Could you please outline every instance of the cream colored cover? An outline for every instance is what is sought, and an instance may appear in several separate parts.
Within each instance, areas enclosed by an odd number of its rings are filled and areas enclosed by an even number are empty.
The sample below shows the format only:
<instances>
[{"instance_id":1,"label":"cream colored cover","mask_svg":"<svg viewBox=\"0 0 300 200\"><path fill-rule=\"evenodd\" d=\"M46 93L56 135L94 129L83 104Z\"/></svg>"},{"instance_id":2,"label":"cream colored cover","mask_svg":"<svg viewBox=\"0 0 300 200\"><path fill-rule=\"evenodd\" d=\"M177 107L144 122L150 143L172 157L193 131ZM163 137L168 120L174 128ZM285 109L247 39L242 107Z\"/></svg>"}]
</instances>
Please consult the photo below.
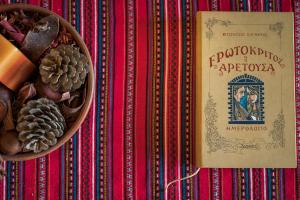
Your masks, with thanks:
<instances>
[{"instance_id":1,"label":"cream colored cover","mask_svg":"<svg viewBox=\"0 0 300 200\"><path fill-rule=\"evenodd\" d=\"M254 13L220 12L198 12L196 21L197 25L196 40L197 40L196 55L197 62L196 69L196 158L198 167L263 168L269 167L276 168L296 168L295 119L295 93L293 17L293 13Z\"/></svg>"}]
</instances>

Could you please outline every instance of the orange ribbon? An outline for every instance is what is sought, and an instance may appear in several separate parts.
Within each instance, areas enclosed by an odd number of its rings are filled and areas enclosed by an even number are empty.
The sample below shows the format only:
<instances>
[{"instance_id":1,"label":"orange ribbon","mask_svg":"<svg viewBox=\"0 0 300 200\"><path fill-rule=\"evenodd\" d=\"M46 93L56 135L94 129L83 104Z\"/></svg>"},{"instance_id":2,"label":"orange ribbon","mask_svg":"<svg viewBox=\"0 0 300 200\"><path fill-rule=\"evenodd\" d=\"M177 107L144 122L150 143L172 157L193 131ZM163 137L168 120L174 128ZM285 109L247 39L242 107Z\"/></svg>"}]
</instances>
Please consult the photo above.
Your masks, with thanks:
<instances>
[{"instance_id":1,"label":"orange ribbon","mask_svg":"<svg viewBox=\"0 0 300 200\"><path fill-rule=\"evenodd\" d=\"M13 91L15 91L26 81L27 81L34 71L35 67L35 65L17 48L5 38L0 34L0 82Z\"/></svg>"}]
</instances>

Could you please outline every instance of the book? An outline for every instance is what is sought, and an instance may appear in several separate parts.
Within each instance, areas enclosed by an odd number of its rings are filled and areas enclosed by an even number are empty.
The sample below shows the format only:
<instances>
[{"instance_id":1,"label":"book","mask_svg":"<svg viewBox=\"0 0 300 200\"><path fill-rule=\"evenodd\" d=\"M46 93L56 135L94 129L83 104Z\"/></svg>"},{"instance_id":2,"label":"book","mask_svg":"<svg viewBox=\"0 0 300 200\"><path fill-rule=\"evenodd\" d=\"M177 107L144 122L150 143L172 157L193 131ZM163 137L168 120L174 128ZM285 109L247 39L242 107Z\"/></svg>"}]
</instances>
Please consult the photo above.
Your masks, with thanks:
<instances>
[{"instance_id":1,"label":"book","mask_svg":"<svg viewBox=\"0 0 300 200\"><path fill-rule=\"evenodd\" d=\"M196 20L196 102L196 163L198 167L229 168L296 168L296 123L295 98L294 26L293 21L293 13L262 13L220 12L198 12Z\"/></svg>"}]
</instances>

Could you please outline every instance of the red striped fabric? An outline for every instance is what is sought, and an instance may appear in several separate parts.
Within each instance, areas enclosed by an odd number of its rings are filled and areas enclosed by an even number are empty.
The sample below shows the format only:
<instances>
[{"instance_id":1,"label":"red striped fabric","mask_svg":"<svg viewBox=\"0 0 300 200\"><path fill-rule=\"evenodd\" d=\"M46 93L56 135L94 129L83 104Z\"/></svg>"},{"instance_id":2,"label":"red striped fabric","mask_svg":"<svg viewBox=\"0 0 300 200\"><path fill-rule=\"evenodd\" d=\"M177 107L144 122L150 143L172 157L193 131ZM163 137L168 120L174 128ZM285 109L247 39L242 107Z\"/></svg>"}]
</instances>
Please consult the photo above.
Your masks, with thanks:
<instances>
[{"instance_id":1,"label":"red striped fabric","mask_svg":"<svg viewBox=\"0 0 300 200\"><path fill-rule=\"evenodd\" d=\"M183 1L161 0L146 1L130 0L123 1L115 0L24 0L20 1L10 0L2 0L0 3L14 3L21 2L44 7L64 17L77 29L86 43L92 58L96 80L95 86L96 90L90 112L81 127L72 139L59 149L47 156L31 161L5 163L7 177L0 182L0 199L52 199L111 199L115 200L126 199L173 199L177 200L186 199L300 199L300 169L201 169L199 174L191 180L182 181L171 186L166 194L164 190L167 183L179 177L190 175L197 169L194 165L195 153L194 111L195 51L195 16L197 11L213 10L218 11L295 11L295 42L296 70L300 71L300 0L187 0ZM299 102L300 78L297 73L296 82L297 102ZM298 149L300 140L299 127L297 127ZM297 103L297 112L300 109Z\"/></svg>"},{"instance_id":2,"label":"red striped fabric","mask_svg":"<svg viewBox=\"0 0 300 200\"><path fill-rule=\"evenodd\" d=\"M113 173L114 175L112 180L114 184L114 188L113 199L119 199L124 197L124 163L122 157L124 154L124 108L124 95L125 87L124 82L126 75L125 76L126 56L126 32L125 30L126 26L125 3L122 1L114 5L116 10L120 11L116 13L116 26L115 31L118 33L115 38L115 44L117 48L115 50L115 80L124 80L117 83L119 84L115 84L114 91L115 92L114 99L114 106L121 109L114 109L114 121L113 146L119 148L115 148L113 152Z\"/></svg>"}]
</instances>

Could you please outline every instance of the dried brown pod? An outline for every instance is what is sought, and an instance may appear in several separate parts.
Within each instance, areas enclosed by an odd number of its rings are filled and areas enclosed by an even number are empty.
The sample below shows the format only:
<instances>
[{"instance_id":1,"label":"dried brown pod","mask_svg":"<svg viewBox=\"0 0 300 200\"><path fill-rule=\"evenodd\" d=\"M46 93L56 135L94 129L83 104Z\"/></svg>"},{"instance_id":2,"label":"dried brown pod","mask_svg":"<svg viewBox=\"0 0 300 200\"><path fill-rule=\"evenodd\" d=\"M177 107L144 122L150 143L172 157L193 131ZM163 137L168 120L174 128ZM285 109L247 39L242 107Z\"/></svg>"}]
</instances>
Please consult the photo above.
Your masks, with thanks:
<instances>
[{"instance_id":1,"label":"dried brown pod","mask_svg":"<svg viewBox=\"0 0 300 200\"><path fill-rule=\"evenodd\" d=\"M15 129L15 125L13 116L13 112L12 105L11 101L9 101L7 102L8 108L7 114L6 116L4 120L3 120L5 131L5 132L10 131Z\"/></svg>"},{"instance_id":2,"label":"dried brown pod","mask_svg":"<svg viewBox=\"0 0 300 200\"><path fill-rule=\"evenodd\" d=\"M45 84L39 79L35 84L36 89L39 96L42 97L50 99L56 102L57 102L61 99L62 95L62 94L53 90L47 85Z\"/></svg>"},{"instance_id":3,"label":"dried brown pod","mask_svg":"<svg viewBox=\"0 0 300 200\"><path fill-rule=\"evenodd\" d=\"M0 21L2 20L6 20L12 26L19 31L24 34L24 38L28 31L33 29L35 23L41 18L38 13L30 13L26 12L21 9L20 10L16 10L5 13L1 13L0 16ZM1 32L4 33L6 32L2 30Z\"/></svg>"},{"instance_id":4,"label":"dried brown pod","mask_svg":"<svg viewBox=\"0 0 300 200\"><path fill-rule=\"evenodd\" d=\"M68 125L72 125L72 123L76 121L77 117L85 103L86 99L87 91L87 84L85 84L83 90L81 90L71 93L71 95L69 99L65 101L64 101L60 104L61 110L62 113L65 118L65 119L68 124Z\"/></svg>"},{"instance_id":5,"label":"dried brown pod","mask_svg":"<svg viewBox=\"0 0 300 200\"><path fill-rule=\"evenodd\" d=\"M7 155L14 155L20 152L21 152L22 148L22 144L18 139L18 133L15 131L8 131L0 135L0 152Z\"/></svg>"},{"instance_id":6,"label":"dried brown pod","mask_svg":"<svg viewBox=\"0 0 300 200\"><path fill-rule=\"evenodd\" d=\"M59 30L59 19L55 16L51 15L41 19L41 20L37 22L32 30L28 32L25 38L22 46L21 51L26 55L34 62L36 62L44 52L51 44L54 41L58 34Z\"/></svg>"},{"instance_id":7,"label":"dried brown pod","mask_svg":"<svg viewBox=\"0 0 300 200\"><path fill-rule=\"evenodd\" d=\"M4 123L2 121L0 124L0 134L4 133L5 131Z\"/></svg>"},{"instance_id":8,"label":"dried brown pod","mask_svg":"<svg viewBox=\"0 0 300 200\"><path fill-rule=\"evenodd\" d=\"M7 154L13 155L18 152L17 151L17 146L16 144L20 141L17 141L13 140L13 139L15 135L10 133L14 132L15 127L12 112L11 100L10 100L12 93L10 90L0 83L0 110L2 109L3 110L5 114L2 114L0 122L0 152ZM9 145L13 145L11 147L7 146ZM1 168L0 170L0 177L1 175Z\"/></svg>"},{"instance_id":9,"label":"dried brown pod","mask_svg":"<svg viewBox=\"0 0 300 200\"><path fill-rule=\"evenodd\" d=\"M63 114L67 122L70 123L74 122L78 116L78 114L83 106L84 104L84 99L82 99L78 93L74 95L72 95L70 99L62 103L61 108Z\"/></svg>"},{"instance_id":10,"label":"dried brown pod","mask_svg":"<svg viewBox=\"0 0 300 200\"><path fill-rule=\"evenodd\" d=\"M6 13L1 13L0 16L0 21L6 19L7 19L7 17Z\"/></svg>"},{"instance_id":11,"label":"dried brown pod","mask_svg":"<svg viewBox=\"0 0 300 200\"><path fill-rule=\"evenodd\" d=\"M3 164L4 166L4 161L2 155L0 155L0 180L4 178L6 176L6 172L4 167Z\"/></svg>"},{"instance_id":12,"label":"dried brown pod","mask_svg":"<svg viewBox=\"0 0 300 200\"><path fill-rule=\"evenodd\" d=\"M6 117L7 119L7 115L9 111L9 105L12 92L6 87L2 84L0 82L0 125L5 119Z\"/></svg>"},{"instance_id":13,"label":"dried brown pod","mask_svg":"<svg viewBox=\"0 0 300 200\"><path fill-rule=\"evenodd\" d=\"M20 89L18 93L17 100L15 100L19 103L18 104L22 106L24 104L29 100L36 96L37 93L35 87L33 83L31 83L27 84L29 83L26 84Z\"/></svg>"},{"instance_id":14,"label":"dried brown pod","mask_svg":"<svg viewBox=\"0 0 300 200\"><path fill-rule=\"evenodd\" d=\"M4 101L0 99L0 122L2 122L5 118L7 114L8 109L7 105Z\"/></svg>"},{"instance_id":15,"label":"dried brown pod","mask_svg":"<svg viewBox=\"0 0 300 200\"><path fill-rule=\"evenodd\" d=\"M68 32L67 31L65 27L62 27L60 32L59 33L58 39L57 39L59 44L70 44L72 43L73 39L72 35Z\"/></svg>"},{"instance_id":16,"label":"dried brown pod","mask_svg":"<svg viewBox=\"0 0 300 200\"><path fill-rule=\"evenodd\" d=\"M42 97L50 99L57 103L58 102L64 101L70 98L70 94L69 92L65 93L62 94L53 90L52 90L50 86L45 84L39 79L35 84L35 87L39 96Z\"/></svg>"},{"instance_id":17,"label":"dried brown pod","mask_svg":"<svg viewBox=\"0 0 300 200\"><path fill-rule=\"evenodd\" d=\"M12 93L7 87L0 83L0 99L1 99L6 102L10 100Z\"/></svg>"},{"instance_id":18,"label":"dried brown pod","mask_svg":"<svg viewBox=\"0 0 300 200\"><path fill-rule=\"evenodd\" d=\"M22 32L11 25L11 23L10 23L5 19L4 19L0 21L0 24L13 39L19 44L21 44L24 40L25 36Z\"/></svg>"},{"instance_id":19,"label":"dried brown pod","mask_svg":"<svg viewBox=\"0 0 300 200\"><path fill-rule=\"evenodd\" d=\"M7 21L11 21L12 24L18 28L21 32L26 33L33 28L35 23L35 19L30 16L29 16L22 10L18 10L20 11L15 11L10 14L10 19Z\"/></svg>"},{"instance_id":20,"label":"dried brown pod","mask_svg":"<svg viewBox=\"0 0 300 200\"><path fill-rule=\"evenodd\" d=\"M13 114L15 120L16 118L18 113L24 104L28 101L34 98L37 94L35 87L33 83L25 83L25 84L19 91L16 99L13 104Z\"/></svg>"}]
</instances>

